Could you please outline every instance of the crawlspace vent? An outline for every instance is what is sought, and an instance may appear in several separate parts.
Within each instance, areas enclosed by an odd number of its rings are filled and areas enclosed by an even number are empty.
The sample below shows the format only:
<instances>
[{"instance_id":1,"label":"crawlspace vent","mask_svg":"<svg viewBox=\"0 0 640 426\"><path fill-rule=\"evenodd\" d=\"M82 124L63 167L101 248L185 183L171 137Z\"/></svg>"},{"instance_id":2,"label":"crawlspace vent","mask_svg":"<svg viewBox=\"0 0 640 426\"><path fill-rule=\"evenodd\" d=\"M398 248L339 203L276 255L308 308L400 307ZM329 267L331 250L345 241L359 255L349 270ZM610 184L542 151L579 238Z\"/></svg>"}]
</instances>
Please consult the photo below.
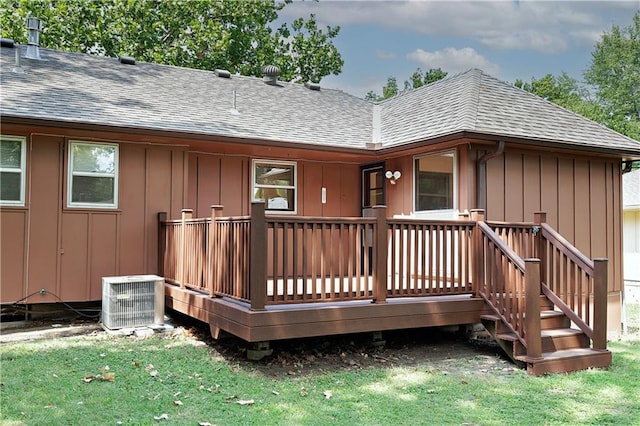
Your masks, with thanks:
<instances>
[{"instance_id":1,"label":"crawlspace vent","mask_svg":"<svg viewBox=\"0 0 640 426\"><path fill-rule=\"evenodd\" d=\"M144 275L140 276L102 277L102 325L109 329L115 329L162 324L164 316L164 279L154 275Z\"/></svg>"}]
</instances>

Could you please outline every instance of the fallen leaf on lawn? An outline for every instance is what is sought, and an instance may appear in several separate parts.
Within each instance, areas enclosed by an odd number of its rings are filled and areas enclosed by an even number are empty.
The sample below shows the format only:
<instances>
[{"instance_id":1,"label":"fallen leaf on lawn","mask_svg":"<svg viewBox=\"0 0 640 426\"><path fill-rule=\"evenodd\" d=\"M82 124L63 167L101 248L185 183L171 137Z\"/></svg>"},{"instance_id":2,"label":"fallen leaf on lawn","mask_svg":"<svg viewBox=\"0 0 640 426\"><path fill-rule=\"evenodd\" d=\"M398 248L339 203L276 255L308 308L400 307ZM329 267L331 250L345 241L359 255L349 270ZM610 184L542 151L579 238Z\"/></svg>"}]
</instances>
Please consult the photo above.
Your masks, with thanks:
<instances>
[{"instance_id":1,"label":"fallen leaf on lawn","mask_svg":"<svg viewBox=\"0 0 640 426\"><path fill-rule=\"evenodd\" d=\"M109 371L109 366L107 365L103 367L100 370L104 372L107 371Z\"/></svg>"},{"instance_id":2,"label":"fallen leaf on lawn","mask_svg":"<svg viewBox=\"0 0 640 426\"><path fill-rule=\"evenodd\" d=\"M46 409L50 409L56 407L52 404L50 403L45 406L43 407Z\"/></svg>"},{"instance_id":3,"label":"fallen leaf on lawn","mask_svg":"<svg viewBox=\"0 0 640 426\"><path fill-rule=\"evenodd\" d=\"M182 406L183 404L183 402L179 400L175 400L174 403L177 406Z\"/></svg>"},{"instance_id":4,"label":"fallen leaf on lawn","mask_svg":"<svg viewBox=\"0 0 640 426\"><path fill-rule=\"evenodd\" d=\"M175 393L174 394L174 395L172 396L177 397L183 392L179 391Z\"/></svg>"},{"instance_id":5,"label":"fallen leaf on lawn","mask_svg":"<svg viewBox=\"0 0 640 426\"><path fill-rule=\"evenodd\" d=\"M327 390L325 391L324 391L323 395L324 395L326 399L330 399L332 396L332 391L328 390Z\"/></svg>"},{"instance_id":6,"label":"fallen leaf on lawn","mask_svg":"<svg viewBox=\"0 0 640 426\"><path fill-rule=\"evenodd\" d=\"M88 383L92 382L95 378L95 376L91 375L86 375L83 379L83 381L86 383Z\"/></svg>"},{"instance_id":7,"label":"fallen leaf on lawn","mask_svg":"<svg viewBox=\"0 0 640 426\"><path fill-rule=\"evenodd\" d=\"M106 373L102 376L101 380L105 381L114 382L115 380L115 374L113 373Z\"/></svg>"},{"instance_id":8,"label":"fallen leaf on lawn","mask_svg":"<svg viewBox=\"0 0 640 426\"><path fill-rule=\"evenodd\" d=\"M461 384L468 384L468 382L464 380L463 381L462 379Z\"/></svg>"},{"instance_id":9,"label":"fallen leaf on lawn","mask_svg":"<svg viewBox=\"0 0 640 426\"><path fill-rule=\"evenodd\" d=\"M168 420L168 414L164 413L159 416L154 416L154 419L157 420Z\"/></svg>"},{"instance_id":10,"label":"fallen leaf on lawn","mask_svg":"<svg viewBox=\"0 0 640 426\"><path fill-rule=\"evenodd\" d=\"M432 394L436 392L434 391L436 390L431 389L427 390L427 392L428 394Z\"/></svg>"},{"instance_id":11,"label":"fallen leaf on lawn","mask_svg":"<svg viewBox=\"0 0 640 426\"><path fill-rule=\"evenodd\" d=\"M135 361L133 363L135 368L139 368L140 366L139 362Z\"/></svg>"},{"instance_id":12,"label":"fallen leaf on lawn","mask_svg":"<svg viewBox=\"0 0 640 426\"><path fill-rule=\"evenodd\" d=\"M290 370L286 373L291 376L292 376L296 374L295 371Z\"/></svg>"},{"instance_id":13,"label":"fallen leaf on lawn","mask_svg":"<svg viewBox=\"0 0 640 426\"><path fill-rule=\"evenodd\" d=\"M237 404L242 405L252 405L256 402L253 399L251 400L241 400L237 401Z\"/></svg>"},{"instance_id":14,"label":"fallen leaf on lawn","mask_svg":"<svg viewBox=\"0 0 640 426\"><path fill-rule=\"evenodd\" d=\"M148 371L155 369L153 368L155 367L151 364L147 364L149 365L145 366L145 370Z\"/></svg>"},{"instance_id":15,"label":"fallen leaf on lawn","mask_svg":"<svg viewBox=\"0 0 640 426\"><path fill-rule=\"evenodd\" d=\"M281 394L280 393L274 390L270 391L275 395L277 396Z\"/></svg>"}]
</instances>

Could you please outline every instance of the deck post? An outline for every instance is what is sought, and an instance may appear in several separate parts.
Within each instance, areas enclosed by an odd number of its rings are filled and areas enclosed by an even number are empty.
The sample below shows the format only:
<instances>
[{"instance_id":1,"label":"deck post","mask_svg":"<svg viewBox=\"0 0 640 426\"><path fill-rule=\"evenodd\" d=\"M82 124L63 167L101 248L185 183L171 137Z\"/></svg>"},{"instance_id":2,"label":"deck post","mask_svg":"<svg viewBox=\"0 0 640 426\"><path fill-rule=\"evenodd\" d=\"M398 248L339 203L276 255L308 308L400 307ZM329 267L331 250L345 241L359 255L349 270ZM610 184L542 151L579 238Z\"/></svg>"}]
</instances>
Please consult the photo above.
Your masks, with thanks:
<instances>
[{"instance_id":1,"label":"deck post","mask_svg":"<svg viewBox=\"0 0 640 426\"><path fill-rule=\"evenodd\" d=\"M192 218L193 211L190 209L182 209L181 214L180 242L180 250L179 261L177 267L177 277L181 288L185 288L186 274L186 265L187 253L188 249L186 246L186 221Z\"/></svg>"},{"instance_id":2,"label":"deck post","mask_svg":"<svg viewBox=\"0 0 640 426\"><path fill-rule=\"evenodd\" d=\"M376 225L374 249L375 253L374 257L375 261L375 267L373 287L373 302L379 304L386 303L387 287L387 271L388 251L386 210L386 206L383 205L373 206L376 219Z\"/></svg>"},{"instance_id":3,"label":"deck post","mask_svg":"<svg viewBox=\"0 0 640 426\"><path fill-rule=\"evenodd\" d=\"M593 260L594 264L594 296L593 327L593 349L604 351L607 347L607 320L608 270L608 260L604 258L597 258Z\"/></svg>"},{"instance_id":4,"label":"deck post","mask_svg":"<svg viewBox=\"0 0 640 426\"><path fill-rule=\"evenodd\" d=\"M209 291L209 296L214 296L216 292L220 290L217 286L219 285L219 281L215 279L215 275L214 271L215 265L219 264L219 259L218 246L219 242L218 231L218 227L215 221L223 215L223 206L219 205L210 205L211 213L211 221L209 225L208 252L209 253L207 261L208 262L207 269L206 286Z\"/></svg>"},{"instance_id":5,"label":"deck post","mask_svg":"<svg viewBox=\"0 0 640 426\"><path fill-rule=\"evenodd\" d=\"M250 225L250 254L249 258L250 302L250 306L251 310L264 310L266 302L267 253L267 232L265 214L265 206L264 202L252 202Z\"/></svg>"},{"instance_id":6,"label":"deck post","mask_svg":"<svg viewBox=\"0 0 640 426\"><path fill-rule=\"evenodd\" d=\"M167 219L167 212L159 212L157 216L158 218L158 259L157 270L159 276L164 277L164 258L166 254L166 239L165 232L163 229L163 224Z\"/></svg>"},{"instance_id":7,"label":"deck post","mask_svg":"<svg viewBox=\"0 0 640 426\"><path fill-rule=\"evenodd\" d=\"M531 360L542 358L542 345L541 326L540 303L540 259L529 258L525 260L525 308L524 317L525 339L527 347L526 356Z\"/></svg>"},{"instance_id":8,"label":"deck post","mask_svg":"<svg viewBox=\"0 0 640 426\"><path fill-rule=\"evenodd\" d=\"M482 209L472 209L470 212L470 217L472 221L476 222L476 224L473 235L472 248L472 261L473 297L479 297L481 284L484 259L482 244L482 233L478 224L478 222L483 222L485 218L485 211Z\"/></svg>"}]
</instances>

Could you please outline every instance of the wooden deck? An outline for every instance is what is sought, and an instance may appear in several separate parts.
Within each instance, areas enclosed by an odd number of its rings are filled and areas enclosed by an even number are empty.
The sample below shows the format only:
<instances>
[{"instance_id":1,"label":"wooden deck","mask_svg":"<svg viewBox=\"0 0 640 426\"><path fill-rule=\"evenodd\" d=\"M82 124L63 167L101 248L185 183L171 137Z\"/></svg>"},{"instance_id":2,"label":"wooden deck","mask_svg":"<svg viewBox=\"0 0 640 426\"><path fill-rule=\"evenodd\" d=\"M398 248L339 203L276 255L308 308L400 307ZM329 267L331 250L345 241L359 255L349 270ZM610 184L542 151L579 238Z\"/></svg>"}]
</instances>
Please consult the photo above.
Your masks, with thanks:
<instances>
[{"instance_id":1,"label":"wooden deck","mask_svg":"<svg viewBox=\"0 0 640 426\"><path fill-rule=\"evenodd\" d=\"M160 213L159 250L160 274L165 277L166 306L209 324L214 338L224 331L256 344L272 340L414 328L482 323L514 361L523 362L532 374L608 366L612 360L606 344L607 259L589 259L546 224L544 213L537 213L532 223L486 223L480 210L458 220L438 221L386 218L384 206L374 208L376 215L372 218L314 218L265 215L263 203L253 204L251 216L224 218L220 206L213 206L211 218L193 219L189 211L185 211L181 220L169 221Z\"/></svg>"},{"instance_id":2,"label":"wooden deck","mask_svg":"<svg viewBox=\"0 0 640 426\"><path fill-rule=\"evenodd\" d=\"M458 325L480 323L481 316L492 312L481 298L464 295L394 298L381 305L364 300L344 301L312 304L304 303L266 306L264 310L252 310L249 303L228 298L212 297L197 291L182 288L167 283L165 289L166 303L167 307L210 324L212 335L216 338L221 330L225 331L239 337L248 342L256 342L318 336L438 326Z\"/></svg>"}]
</instances>

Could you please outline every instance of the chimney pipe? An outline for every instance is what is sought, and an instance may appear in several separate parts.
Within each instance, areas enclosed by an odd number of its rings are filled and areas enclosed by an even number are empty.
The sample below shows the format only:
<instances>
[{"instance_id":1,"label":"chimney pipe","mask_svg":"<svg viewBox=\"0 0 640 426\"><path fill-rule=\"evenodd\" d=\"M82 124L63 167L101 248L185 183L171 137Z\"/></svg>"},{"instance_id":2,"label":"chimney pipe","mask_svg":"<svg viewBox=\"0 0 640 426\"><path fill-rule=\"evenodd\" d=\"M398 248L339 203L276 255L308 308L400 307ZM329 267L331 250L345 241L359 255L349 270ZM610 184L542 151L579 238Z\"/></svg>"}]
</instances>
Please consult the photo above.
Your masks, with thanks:
<instances>
[{"instance_id":1,"label":"chimney pipe","mask_svg":"<svg viewBox=\"0 0 640 426\"><path fill-rule=\"evenodd\" d=\"M32 59L41 60L39 48L39 36L42 28L42 24L41 20L37 18L29 17L26 21L28 33L28 43L25 58Z\"/></svg>"}]
</instances>

